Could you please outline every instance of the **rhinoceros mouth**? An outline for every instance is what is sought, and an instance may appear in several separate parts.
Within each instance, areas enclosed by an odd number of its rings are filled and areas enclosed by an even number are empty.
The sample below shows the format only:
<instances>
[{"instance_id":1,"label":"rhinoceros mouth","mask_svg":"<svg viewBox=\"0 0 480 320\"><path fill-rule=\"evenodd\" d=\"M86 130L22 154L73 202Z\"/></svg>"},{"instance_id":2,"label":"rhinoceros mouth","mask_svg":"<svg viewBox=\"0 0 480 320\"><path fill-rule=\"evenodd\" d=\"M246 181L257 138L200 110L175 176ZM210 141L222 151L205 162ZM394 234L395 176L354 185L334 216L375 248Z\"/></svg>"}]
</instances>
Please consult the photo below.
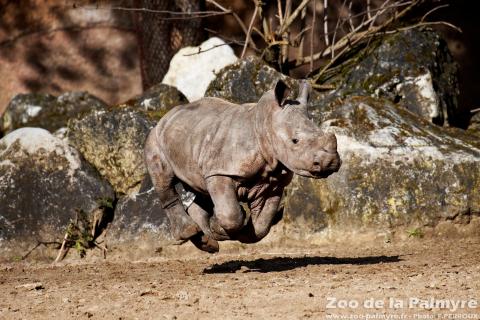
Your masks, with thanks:
<instances>
[{"instance_id":1,"label":"rhinoceros mouth","mask_svg":"<svg viewBox=\"0 0 480 320\"><path fill-rule=\"evenodd\" d=\"M331 171L327 171L329 172L323 171L321 172L311 172L312 176L316 178L325 178L332 174L333 173L335 172Z\"/></svg>"},{"instance_id":2,"label":"rhinoceros mouth","mask_svg":"<svg viewBox=\"0 0 480 320\"><path fill-rule=\"evenodd\" d=\"M324 170L316 171L298 170L300 171L296 172L298 175L306 177L311 178L317 179L326 178L332 174L338 171L339 170Z\"/></svg>"}]
</instances>

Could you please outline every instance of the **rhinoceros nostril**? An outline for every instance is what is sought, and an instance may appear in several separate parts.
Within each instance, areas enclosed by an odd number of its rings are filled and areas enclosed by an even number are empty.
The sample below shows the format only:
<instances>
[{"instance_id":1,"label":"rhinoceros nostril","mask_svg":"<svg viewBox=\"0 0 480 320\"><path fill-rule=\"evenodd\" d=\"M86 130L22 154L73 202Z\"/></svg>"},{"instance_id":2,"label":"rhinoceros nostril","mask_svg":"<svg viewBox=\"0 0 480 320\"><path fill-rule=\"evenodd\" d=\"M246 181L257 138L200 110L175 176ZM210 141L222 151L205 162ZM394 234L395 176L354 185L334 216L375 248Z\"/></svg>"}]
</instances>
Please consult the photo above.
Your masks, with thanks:
<instances>
[{"instance_id":1,"label":"rhinoceros nostril","mask_svg":"<svg viewBox=\"0 0 480 320\"><path fill-rule=\"evenodd\" d=\"M312 165L316 166L320 165L320 163L316 161L312 163L314 164Z\"/></svg>"}]
</instances>

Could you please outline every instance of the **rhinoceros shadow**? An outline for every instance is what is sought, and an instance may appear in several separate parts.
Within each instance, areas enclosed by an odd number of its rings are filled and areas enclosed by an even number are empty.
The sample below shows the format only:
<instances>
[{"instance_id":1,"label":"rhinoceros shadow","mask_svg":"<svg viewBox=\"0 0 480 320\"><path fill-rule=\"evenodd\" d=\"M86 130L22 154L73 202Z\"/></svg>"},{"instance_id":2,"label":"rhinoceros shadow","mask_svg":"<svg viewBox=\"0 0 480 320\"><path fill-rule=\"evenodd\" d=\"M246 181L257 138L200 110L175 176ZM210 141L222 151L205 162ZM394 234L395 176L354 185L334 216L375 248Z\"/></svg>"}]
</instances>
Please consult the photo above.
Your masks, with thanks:
<instances>
[{"instance_id":1,"label":"rhinoceros shadow","mask_svg":"<svg viewBox=\"0 0 480 320\"><path fill-rule=\"evenodd\" d=\"M262 258L248 261L249 260L235 260L213 265L203 270L203 274L231 273L235 273L243 268L247 272L259 272L261 273L286 271L312 265L364 265L399 262L403 260L398 255L390 256L383 256L351 257L344 257L340 258L334 257L319 257L315 256L311 257L277 257L265 259Z\"/></svg>"}]
</instances>

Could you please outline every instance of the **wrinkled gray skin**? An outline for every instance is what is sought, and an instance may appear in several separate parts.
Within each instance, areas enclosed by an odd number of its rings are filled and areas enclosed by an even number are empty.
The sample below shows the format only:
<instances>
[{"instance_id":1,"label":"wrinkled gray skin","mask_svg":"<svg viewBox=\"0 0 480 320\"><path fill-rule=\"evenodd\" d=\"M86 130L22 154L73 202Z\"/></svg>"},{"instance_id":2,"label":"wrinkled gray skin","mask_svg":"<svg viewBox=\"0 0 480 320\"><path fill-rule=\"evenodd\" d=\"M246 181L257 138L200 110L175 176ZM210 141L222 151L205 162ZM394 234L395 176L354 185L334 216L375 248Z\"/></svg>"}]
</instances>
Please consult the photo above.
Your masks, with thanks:
<instances>
[{"instance_id":1,"label":"wrinkled gray skin","mask_svg":"<svg viewBox=\"0 0 480 320\"><path fill-rule=\"evenodd\" d=\"M200 249L211 252L218 251L218 240L238 240L245 243L254 243L265 237L274 223L281 219L282 210L279 206L284 188L291 182L293 174L314 178L324 178L338 170L341 164L337 150L336 139L333 134L324 134L308 117L306 107L310 86L303 81L297 100L286 100L288 89L280 80L274 88L263 95L257 104L236 105L217 98L204 98L192 103L174 108L166 114L148 136L145 148L146 164L153 183L171 223L173 236L178 240L190 240ZM186 211L174 187L180 181L199 195ZM249 217L238 202L245 202L250 210Z\"/></svg>"}]
</instances>

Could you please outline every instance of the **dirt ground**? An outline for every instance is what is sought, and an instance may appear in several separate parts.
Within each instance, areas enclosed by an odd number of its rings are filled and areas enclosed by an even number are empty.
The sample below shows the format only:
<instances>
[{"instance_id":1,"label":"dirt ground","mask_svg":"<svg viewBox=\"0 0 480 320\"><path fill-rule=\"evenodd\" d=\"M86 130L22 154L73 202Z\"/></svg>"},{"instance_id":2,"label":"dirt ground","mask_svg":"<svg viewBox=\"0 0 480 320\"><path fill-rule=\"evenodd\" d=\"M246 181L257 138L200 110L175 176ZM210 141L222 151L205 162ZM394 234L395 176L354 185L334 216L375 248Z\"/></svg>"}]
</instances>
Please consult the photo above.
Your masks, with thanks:
<instances>
[{"instance_id":1,"label":"dirt ground","mask_svg":"<svg viewBox=\"0 0 480 320\"><path fill-rule=\"evenodd\" d=\"M471 319L480 319L480 239L409 239L396 242L349 242L277 248L259 245L223 249L219 254L210 255L195 251L189 246L160 250L154 255L136 261L123 258L108 257L104 260L98 257L85 260L71 259L55 266L45 261L25 261L0 264L0 319L257 319ZM453 304L443 309L439 298L463 302L463 307L456 311ZM434 302L423 301L434 298Z\"/></svg>"}]
</instances>

